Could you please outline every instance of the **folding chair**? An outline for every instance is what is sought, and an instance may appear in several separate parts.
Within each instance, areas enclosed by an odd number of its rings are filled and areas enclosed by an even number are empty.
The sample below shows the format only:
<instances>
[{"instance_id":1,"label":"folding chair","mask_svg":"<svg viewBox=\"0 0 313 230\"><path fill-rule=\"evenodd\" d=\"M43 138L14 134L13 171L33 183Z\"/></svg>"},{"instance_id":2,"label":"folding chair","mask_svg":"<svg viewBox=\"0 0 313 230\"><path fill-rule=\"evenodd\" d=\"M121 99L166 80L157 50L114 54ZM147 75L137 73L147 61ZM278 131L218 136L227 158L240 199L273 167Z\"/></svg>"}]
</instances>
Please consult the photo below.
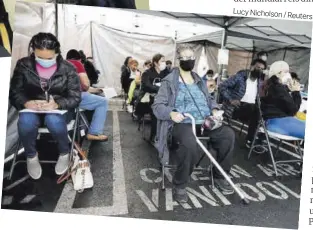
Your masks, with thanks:
<instances>
[{"instance_id":1,"label":"folding chair","mask_svg":"<svg viewBox=\"0 0 313 230\"><path fill-rule=\"evenodd\" d=\"M73 133L72 137L68 134L68 141L69 140L71 144L70 155L70 162L72 161L73 157L74 144L77 130L79 127L79 119L81 116L80 112L77 108L75 118L70 121L67 125L67 129L69 134L69 132L73 131ZM12 163L10 169L10 171L8 179L11 180L14 172L15 166L20 163L24 163L28 162L26 160L22 160L16 161L17 155L18 157L19 148L21 147L21 143L19 139L18 140L17 148L14 154ZM38 129L38 133L37 140L40 139L41 135L50 133L48 129L46 127L42 127ZM38 161L42 164L55 164L58 162L56 161L39 160L41 161Z\"/></svg>"},{"instance_id":2,"label":"folding chair","mask_svg":"<svg viewBox=\"0 0 313 230\"><path fill-rule=\"evenodd\" d=\"M123 90L122 94L123 102L122 106L122 110L127 111L127 102L128 96Z\"/></svg>"},{"instance_id":3,"label":"folding chair","mask_svg":"<svg viewBox=\"0 0 313 230\"><path fill-rule=\"evenodd\" d=\"M301 147L301 142L305 141L303 139L285 135L283 135L273 132L267 130L265 124L262 114L261 107L260 108L261 103L259 95L257 95L257 104L260 114L260 119L258 123L257 129L249 152L248 159L250 159L252 153L255 147L259 146L254 144L257 138L258 133L264 133L266 138L266 143L273 165L276 177L278 176L277 167L278 164L289 163L298 163L298 161L301 165L303 161L303 155ZM275 157L278 153L280 149L281 145L283 141L292 141L296 143L296 147L295 148L296 152L300 155L300 159L275 161ZM273 153L270 142L269 138L278 139L279 141L276 148L277 149L275 155Z\"/></svg>"}]
</instances>

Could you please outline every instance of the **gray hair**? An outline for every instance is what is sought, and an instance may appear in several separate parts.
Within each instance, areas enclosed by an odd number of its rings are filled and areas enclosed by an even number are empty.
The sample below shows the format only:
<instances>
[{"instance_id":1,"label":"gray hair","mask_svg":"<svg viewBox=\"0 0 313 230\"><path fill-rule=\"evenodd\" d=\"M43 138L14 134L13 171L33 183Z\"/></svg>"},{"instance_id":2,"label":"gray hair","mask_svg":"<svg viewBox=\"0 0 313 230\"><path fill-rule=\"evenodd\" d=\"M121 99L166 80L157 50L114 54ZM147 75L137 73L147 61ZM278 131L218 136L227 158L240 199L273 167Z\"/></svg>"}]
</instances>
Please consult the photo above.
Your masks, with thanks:
<instances>
[{"instance_id":1,"label":"gray hair","mask_svg":"<svg viewBox=\"0 0 313 230\"><path fill-rule=\"evenodd\" d=\"M181 57L181 53L186 50L190 50L194 53L195 52L194 49L194 45L186 43L187 44L180 44L177 46L176 53L177 58L180 58Z\"/></svg>"}]
</instances>

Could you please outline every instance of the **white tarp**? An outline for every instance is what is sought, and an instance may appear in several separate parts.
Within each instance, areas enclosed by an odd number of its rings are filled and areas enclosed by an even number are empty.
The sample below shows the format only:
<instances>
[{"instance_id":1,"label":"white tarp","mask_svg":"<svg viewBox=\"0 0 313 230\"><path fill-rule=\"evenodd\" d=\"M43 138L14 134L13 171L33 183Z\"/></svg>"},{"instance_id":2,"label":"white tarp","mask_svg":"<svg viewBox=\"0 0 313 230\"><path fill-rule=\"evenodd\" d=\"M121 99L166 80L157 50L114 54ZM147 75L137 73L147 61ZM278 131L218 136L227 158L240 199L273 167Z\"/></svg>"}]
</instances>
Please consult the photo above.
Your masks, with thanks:
<instances>
[{"instance_id":1,"label":"white tarp","mask_svg":"<svg viewBox=\"0 0 313 230\"><path fill-rule=\"evenodd\" d=\"M33 35L37 34L39 32L49 32L55 34L55 9L53 4L40 3L16 2L16 8L15 27L13 39L12 64L12 69L11 71L12 73L16 64L17 60L28 55L28 49L29 43ZM17 133L17 121L18 115L15 109L9 104L8 113L7 124L6 147L5 156L7 157L17 142L18 138Z\"/></svg>"},{"instance_id":2,"label":"white tarp","mask_svg":"<svg viewBox=\"0 0 313 230\"><path fill-rule=\"evenodd\" d=\"M170 60L174 61L175 53L175 41L171 38L129 33L112 29L92 22L92 40L93 54L96 65L102 76L98 85L101 86L114 87L118 93L121 89L120 77L121 75L121 67L126 57L131 56L137 60L138 60L141 68L146 60L152 59L153 55L160 53L164 55L166 60Z\"/></svg>"}]
</instances>

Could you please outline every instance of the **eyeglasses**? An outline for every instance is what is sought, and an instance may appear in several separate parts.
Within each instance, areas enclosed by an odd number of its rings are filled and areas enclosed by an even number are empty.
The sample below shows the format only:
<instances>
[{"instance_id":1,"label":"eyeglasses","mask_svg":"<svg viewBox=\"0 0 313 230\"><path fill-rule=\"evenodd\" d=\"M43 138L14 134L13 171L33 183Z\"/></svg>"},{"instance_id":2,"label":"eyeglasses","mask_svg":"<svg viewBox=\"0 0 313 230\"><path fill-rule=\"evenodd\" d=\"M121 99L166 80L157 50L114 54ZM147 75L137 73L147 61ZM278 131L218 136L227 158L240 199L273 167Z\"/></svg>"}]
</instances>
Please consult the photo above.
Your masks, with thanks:
<instances>
[{"instance_id":1,"label":"eyeglasses","mask_svg":"<svg viewBox=\"0 0 313 230\"><path fill-rule=\"evenodd\" d=\"M193 56L189 57L180 57L179 60L185 61L189 60L193 60L197 59Z\"/></svg>"}]
</instances>

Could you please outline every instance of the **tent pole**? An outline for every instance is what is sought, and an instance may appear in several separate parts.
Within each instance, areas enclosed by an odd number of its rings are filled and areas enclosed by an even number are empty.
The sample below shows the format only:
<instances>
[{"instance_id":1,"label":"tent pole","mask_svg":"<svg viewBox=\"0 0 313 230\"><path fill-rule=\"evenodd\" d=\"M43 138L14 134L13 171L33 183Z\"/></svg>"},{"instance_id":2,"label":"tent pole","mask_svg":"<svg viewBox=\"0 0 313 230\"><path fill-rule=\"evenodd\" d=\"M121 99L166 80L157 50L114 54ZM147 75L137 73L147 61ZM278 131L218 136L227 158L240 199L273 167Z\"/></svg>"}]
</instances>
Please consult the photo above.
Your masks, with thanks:
<instances>
[{"instance_id":1,"label":"tent pole","mask_svg":"<svg viewBox=\"0 0 313 230\"><path fill-rule=\"evenodd\" d=\"M59 36L58 29L58 4L56 0L55 2L55 34L58 39L59 39L59 37L58 34Z\"/></svg>"},{"instance_id":2,"label":"tent pole","mask_svg":"<svg viewBox=\"0 0 313 230\"><path fill-rule=\"evenodd\" d=\"M286 56L287 49L286 47L284 53L283 57L283 61L284 61Z\"/></svg>"},{"instance_id":3,"label":"tent pole","mask_svg":"<svg viewBox=\"0 0 313 230\"><path fill-rule=\"evenodd\" d=\"M228 26L227 28L228 22L227 20L225 23L225 24L223 32L221 45L221 49L224 49L226 46L227 42ZM218 67L218 71L219 75L217 79L217 85L218 87L220 83L222 78L223 68L224 66L223 65L219 65ZM219 104L219 101L220 97L219 92L217 88L217 95L216 100Z\"/></svg>"},{"instance_id":4,"label":"tent pole","mask_svg":"<svg viewBox=\"0 0 313 230\"><path fill-rule=\"evenodd\" d=\"M94 55L93 48L93 43L92 28L92 20L90 23L90 34L91 42L90 40L91 48L91 55L93 59L94 57L93 53Z\"/></svg>"}]
</instances>

